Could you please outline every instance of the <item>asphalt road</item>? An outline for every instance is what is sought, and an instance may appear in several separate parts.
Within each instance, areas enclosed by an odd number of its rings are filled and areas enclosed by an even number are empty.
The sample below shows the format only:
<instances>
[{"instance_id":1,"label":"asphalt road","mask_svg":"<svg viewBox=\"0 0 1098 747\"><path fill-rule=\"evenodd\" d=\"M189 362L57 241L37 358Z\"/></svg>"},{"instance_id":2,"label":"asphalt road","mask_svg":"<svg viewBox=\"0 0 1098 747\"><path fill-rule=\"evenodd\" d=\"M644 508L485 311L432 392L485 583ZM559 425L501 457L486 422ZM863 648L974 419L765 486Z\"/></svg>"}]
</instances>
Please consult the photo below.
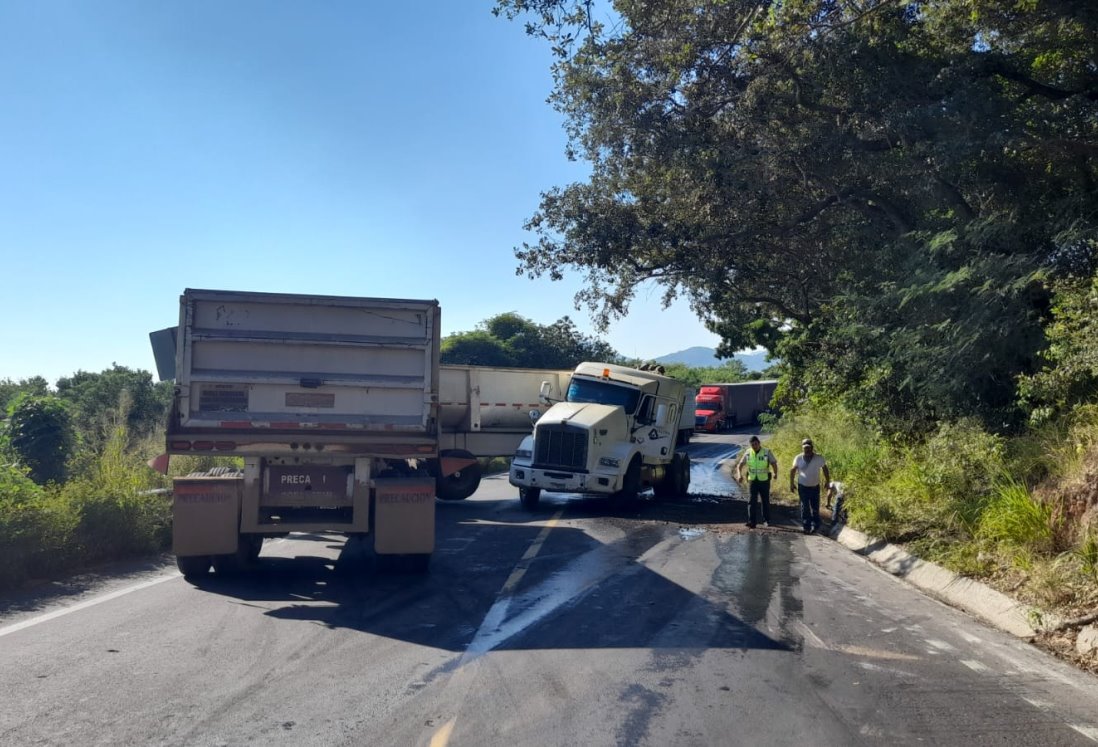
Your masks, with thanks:
<instances>
[{"instance_id":1,"label":"asphalt road","mask_svg":"<svg viewBox=\"0 0 1098 747\"><path fill-rule=\"evenodd\" d=\"M363 546L327 536L297 536L266 544L257 569L245 576L188 584L164 560L137 568L120 568L0 600L0 744L340 745L847 745L856 744L1073 745L1098 743L1098 680L916 592L825 537L801 535L792 510L776 510L777 528L746 530L744 502L716 465L741 437L702 436L691 443L693 495L661 505L649 499L616 513L601 501L545 494L536 514L524 512L504 476L485 480L476 496L462 503L439 503L437 549L429 575L413 576L377 571Z\"/></svg>"}]
</instances>

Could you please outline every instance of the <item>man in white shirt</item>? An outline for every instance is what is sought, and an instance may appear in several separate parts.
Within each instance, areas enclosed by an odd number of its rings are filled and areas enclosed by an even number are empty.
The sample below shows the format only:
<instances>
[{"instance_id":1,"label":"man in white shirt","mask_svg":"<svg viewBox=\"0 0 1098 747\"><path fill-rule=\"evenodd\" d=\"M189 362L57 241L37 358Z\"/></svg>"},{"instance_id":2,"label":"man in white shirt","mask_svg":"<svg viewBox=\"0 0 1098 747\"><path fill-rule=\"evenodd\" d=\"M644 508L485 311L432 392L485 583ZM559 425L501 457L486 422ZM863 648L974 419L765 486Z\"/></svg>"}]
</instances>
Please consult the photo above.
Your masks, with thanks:
<instances>
[{"instance_id":1,"label":"man in white shirt","mask_svg":"<svg viewBox=\"0 0 1098 747\"><path fill-rule=\"evenodd\" d=\"M812 439L806 437L802 442L802 453L794 459L790 472L790 490L798 494L801 507L801 515L804 533L809 534L815 532L821 525L819 510L821 477L822 472L823 482L829 485L829 497L832 490L830 486L831 480L829 469L823 456L814 452Z\"/></svg>"}]
</instances>

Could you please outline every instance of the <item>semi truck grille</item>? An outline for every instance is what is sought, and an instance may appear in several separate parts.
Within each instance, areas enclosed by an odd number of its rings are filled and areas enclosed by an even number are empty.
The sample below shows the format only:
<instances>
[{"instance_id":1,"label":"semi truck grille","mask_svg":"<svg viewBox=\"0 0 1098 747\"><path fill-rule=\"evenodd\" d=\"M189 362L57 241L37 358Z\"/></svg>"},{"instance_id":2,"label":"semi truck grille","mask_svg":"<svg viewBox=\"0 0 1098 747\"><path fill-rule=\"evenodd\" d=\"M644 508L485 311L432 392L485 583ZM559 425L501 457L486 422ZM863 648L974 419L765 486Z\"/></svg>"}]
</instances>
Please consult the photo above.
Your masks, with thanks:
<instances>
[{"instance_id":1,"label":"semi truck grille","mask_svg":"<svg viewBox=\"0 0 1098 747\"><path fill-rule=\"evenodd\" d=\"M560 467L575 471L585 471L587 463L587 431L571 426L546 425L536 429L535 442L535 466L542 468Z\"/></svg>"}]
</instances>

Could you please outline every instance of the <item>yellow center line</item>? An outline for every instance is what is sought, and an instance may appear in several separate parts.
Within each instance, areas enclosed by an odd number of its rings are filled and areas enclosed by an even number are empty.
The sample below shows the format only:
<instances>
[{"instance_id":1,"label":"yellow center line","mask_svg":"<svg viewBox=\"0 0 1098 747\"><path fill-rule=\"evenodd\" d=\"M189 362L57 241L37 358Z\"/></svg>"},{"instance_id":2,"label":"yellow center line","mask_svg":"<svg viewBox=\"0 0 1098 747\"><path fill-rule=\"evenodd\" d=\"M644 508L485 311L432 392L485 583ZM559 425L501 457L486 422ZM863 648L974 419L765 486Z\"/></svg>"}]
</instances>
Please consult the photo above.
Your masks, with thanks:
<instances>
[{"instance_id":1,"label":"yellow center line","mask_svg":"<svg viewBox=\"0 0 1098 747\"><path fill-rule=\"evenodd\" d=\"M548 520L534 541L526 551L507 579L496 598L496 605L502 600L510 597L528 569L531 562L536 558L549 534L557 525L563 514L563 508ZM447 747L450 738L456 725L456 715L440 728L431 738L429 743L429 747ZM466 691L471 684L471 678L467 675L465 680L466 686L461 690ZM460 668L455 675L455 679L460 676L466 670ZM464 692L459 701L464 700Z\"/></svg>"},{"instance_id":2,"label":"yellow center line","mask_svg":"<svg viewBox=\"0 0 1098 747\"><path fill-rule=\"evenodd\" d=\"M446 747L453 730L456 723L456 718L450 720L433 735L429 743L430 747Z\"/></svg>"},{"instance_id":3,"label":"yellow center line","mask_svg":"<svg viewBox=\"0 0 1098 747\"><path fill-rule=\"evenodd\" d=\"M510 575L499 593L498 597L510 596L527 571L531 562L539 553L550 532L556 526L564 511L558 511L545 525L535 540L524 554Z\"/></svg>"}]
</instances>

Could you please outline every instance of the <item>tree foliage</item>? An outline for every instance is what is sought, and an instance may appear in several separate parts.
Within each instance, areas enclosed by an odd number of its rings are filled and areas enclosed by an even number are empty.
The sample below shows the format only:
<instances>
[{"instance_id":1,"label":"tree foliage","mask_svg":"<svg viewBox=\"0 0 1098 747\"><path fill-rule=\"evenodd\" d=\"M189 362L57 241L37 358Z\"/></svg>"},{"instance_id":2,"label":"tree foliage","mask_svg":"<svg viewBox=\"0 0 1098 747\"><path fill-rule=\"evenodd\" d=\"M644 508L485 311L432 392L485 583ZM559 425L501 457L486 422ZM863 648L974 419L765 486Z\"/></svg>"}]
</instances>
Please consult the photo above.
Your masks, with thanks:
<instances>
[{"instance_id":1,"label":"tree foliage","mask_svg":"<svg viewBox=\"0 0 1098 747\"><path fill-rule=\"evenodd\" d=\"M40 376L36 376L17 381L7 378L0 380L0 418L5 417L9 404L15 400L20 394L27 394L37 396L44 396L49 393L49 385L46 379Z\"/></svg>"},{"instance_id":2,"label":"tree foliage","mask_svg":"<svg viewBox=\"0 0 1098 747\"><path fill-rule=\"evenodd\" d=\"M618 355L606 342L581 333L570 318L566 316L549 325L539 325L513 312L508 312L491 317L480 324L478 330L456 333L445 338L441 346L441 363L456 364L554 369L571 368L583 361L612 361L618 359Z\"/></svg>"},{"instance_id":3,"label":"tree foliage","mask_svg":"<svg viewBox=\"0 0 1098 747\"><path fill-rule=\"evenodd\" d=\"M70 376L59 379L57 383L57 395L72 404L74 418L80 432L98 439L105 431L116 427L115 418L120 414L133 436L142 436L155 431L163 426L172 391L170 382L153 383L151 372L115 365L99 373L79 371Z\"/></svg>"},{"instance_id":4,"label":"tree foliage","mask_svg":"<svg viewBox=\"0 0 1098 747\"><path fill-rule=\"evenodd\" d=\"M1050 309L1050 284L1069 273L1091 274L1098 254L1098 6L1088 0L916 0L902 4L880 0L615 0L610 17L588 0L498 0L497 13L527 19L527 32L548 40L557 57L552 103L566 116L572 155L592 163L589 180L547 190L528 226L540 239L516 250L520 274L560 278L567 269L583 272L589 283L578 299L604 324L626 312L638 286L661 283L667 301L682 293L722 341L721 354L760 344L786 361L786 397L837 396L891 430L919 430L940 418L975 416L993 429L1009 428L1019 416L1015 403L1017 377L1038 371Z\"/></svg>"},{"instance_id":5,"label":"tree foliage","mask_svg":"<svg viewBox=\"0 0 1098 747\"><path fill-rule=\"evenodd\" d=\"M67 475L67 464L76 442L71 417L66 403L57 397L22 394L9 405L5 436L5 443L20 465L26 468L31 479L41 486L50 482L61 483Z\"/></svg>"},{"instance_id":6,"label":"tree foliage","mask_svg":"<svg viewBox=\"0 0 1098 747\"><path fill-rule=\"evenodd\" d=\"M1090 279L1065 282L1058 289L1053 307L1053 321L1047 330L1048 346L1043 355L1047 365L1035 375L1027 377L1022 381L1022 395L1031 408L1034 420L1041 421L1081 401L1093 400L1098 394L1098 274Z\"/></svg>"}]
</instances>

